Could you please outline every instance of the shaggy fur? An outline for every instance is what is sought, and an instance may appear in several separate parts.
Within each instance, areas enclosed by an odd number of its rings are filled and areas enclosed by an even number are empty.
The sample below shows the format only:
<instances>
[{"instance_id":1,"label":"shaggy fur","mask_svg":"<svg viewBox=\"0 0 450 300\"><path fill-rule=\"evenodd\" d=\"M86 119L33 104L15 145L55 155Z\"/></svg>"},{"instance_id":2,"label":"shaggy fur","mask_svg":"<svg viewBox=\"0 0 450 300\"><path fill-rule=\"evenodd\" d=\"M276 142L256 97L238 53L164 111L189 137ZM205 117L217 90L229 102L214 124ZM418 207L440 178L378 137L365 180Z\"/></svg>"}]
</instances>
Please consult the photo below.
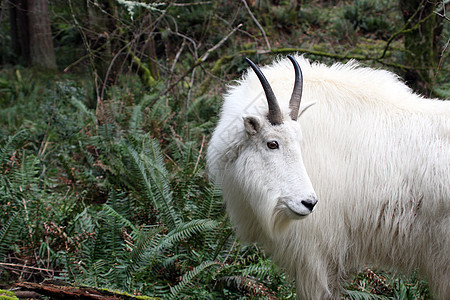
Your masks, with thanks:
<instances>
[{"instance_id":1,"label":"shaggy fur","mask_svg":"<svg viewBox=\"0 0 450 300\"><path fill-rule=\"evenodd\" d=\"M227 210L239 236L245 241L259 243L287 273L296 278L297 299L339 299L342 281L365 264L393 269L408 273L415 269L427 280L436 299L448 299L450 290L450 102L422 98L415 94L392 73L358 66L355 62L328 66L310 62L302 57L295 56L303 71L304 83L302 103L318 102L299 118L301 132L293 135L297 122L287 121L282 124L292 133L276 135L282 145L287 144L293 149L298 149L297 154L271 160L254 139L246 130L242 119L245 114L261 118L262 130L272 130L266 121L267 105L260 82L252 71L231 87L225 96L219 122L208 147L207 161L210 174L222 187ZM296 169L305 167L319 201L314 212L301 220L278 212L279 194L290 193L290 185L297 194L299 180L309 181L303 170L293 171L293 158L299 159L300 147L304 163L296 164ZM291 63L285 58L261 69L271 84L286 120L289 113L288 103L293 86L294 71ZM290 142L292 135L297 141Z\"/></svg>"}]
</instances>

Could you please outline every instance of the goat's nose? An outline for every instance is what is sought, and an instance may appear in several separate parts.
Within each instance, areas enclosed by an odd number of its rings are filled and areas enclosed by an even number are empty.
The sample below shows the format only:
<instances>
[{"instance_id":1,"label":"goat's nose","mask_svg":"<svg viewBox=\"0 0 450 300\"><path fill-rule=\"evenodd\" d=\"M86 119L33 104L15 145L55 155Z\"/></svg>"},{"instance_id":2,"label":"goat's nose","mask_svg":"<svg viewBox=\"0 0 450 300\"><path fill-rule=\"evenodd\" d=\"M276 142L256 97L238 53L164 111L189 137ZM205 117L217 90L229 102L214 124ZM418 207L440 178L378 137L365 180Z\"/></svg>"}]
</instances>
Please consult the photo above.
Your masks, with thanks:
<instances>
[{"instance_id":1,"label":"goat's nose","mask_svg":"<svg viewBox=\"0 0 450 300\"><path fill-rule=\"evenodd\" d=\"M318 200L314 197L311 198L306 200L302 200L301 203L307 208L311 211L313 211L314 208L318 201L316 201Z\"/></svg>"}]
</instances>

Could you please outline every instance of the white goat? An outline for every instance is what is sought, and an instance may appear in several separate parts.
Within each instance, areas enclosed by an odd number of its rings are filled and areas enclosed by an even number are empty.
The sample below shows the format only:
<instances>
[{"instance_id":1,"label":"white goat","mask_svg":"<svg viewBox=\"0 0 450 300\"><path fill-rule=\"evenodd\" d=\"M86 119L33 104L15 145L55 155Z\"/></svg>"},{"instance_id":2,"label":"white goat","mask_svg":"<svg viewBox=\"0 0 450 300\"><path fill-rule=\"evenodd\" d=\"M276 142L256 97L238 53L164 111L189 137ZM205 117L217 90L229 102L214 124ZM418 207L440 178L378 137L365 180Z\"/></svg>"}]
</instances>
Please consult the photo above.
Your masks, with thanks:
<instances>
[{"instance_id":1,"label":"white goat","mask_svg":"<svg viewBox=\"0 0 450 300\"><path fill-rule=\"evenodd\" d=\"M416 269L428 282L436 299L449 299L450 289L450 102L422 98L415 94L392 73L358 66L355 62L327 67L295 55L260 69L250 62L254 72L250 71L225 95L219 122L208 147L207 162L210 174L222 187L226 208L240 238L245 241L260 243L278 265L295 278L298 299L338 299L341 292L341 282L365 264L407 272ZM313 101L318 103L296 121L297 117L309 106L299 107L300 98L307 103ZM304 84L302 97L302 77L297 61L303 70ZM295 80L296 86L290 101Z\"/></svg>"}]
</instances>

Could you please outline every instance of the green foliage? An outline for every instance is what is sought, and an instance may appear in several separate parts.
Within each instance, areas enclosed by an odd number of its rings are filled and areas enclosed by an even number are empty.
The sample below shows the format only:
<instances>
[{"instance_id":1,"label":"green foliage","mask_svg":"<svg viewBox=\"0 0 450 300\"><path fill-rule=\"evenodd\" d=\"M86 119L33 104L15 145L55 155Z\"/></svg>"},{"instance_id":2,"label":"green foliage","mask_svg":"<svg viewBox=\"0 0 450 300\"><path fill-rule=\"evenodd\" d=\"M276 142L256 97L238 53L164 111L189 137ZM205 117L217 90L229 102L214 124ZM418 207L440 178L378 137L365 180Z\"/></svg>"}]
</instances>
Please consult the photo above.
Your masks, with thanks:
<instances>
[{"instance_id":1,"label":"green foliage","mask_svg":"<svg viewBox=\"0 0 450 300\"><path fill-rule=\"evenodd\" d=\"M373 300L390 299L387 297L379 295L375 295L367 292L361 291L352 290L348 290L346 291L347 297L345 298L355 300Z\"/></svg>"},{"instance_id":2,"label":"green foliage","mask_svg":"<svg viewBox=\"0 0 450 300\"><path fill-rule=\"evenodd\" d=\"M359 0L345 7L343 11L343 18L349 22L350 22L354 29L360 29L364 33L372 32L373 33L382 33L386 35L390 33L390 25L386 19L384 14L384 10L387 5L386 1L377 1Z\"/></svg>"},{"instance_id":3,"label":"green foliage","mask_svg":"<svg viewBox=\"0 0 450 300\"><path fill-rule=\"evenodd\" d=\"M205 261L200 264L200 265L195 267L184 275L182 280L175 286L170 288L170 294L169 298L171 299L175 299L180 294L181 290L187 286L192 280L192 279L207 268L208 268L219 263L210 261Z\"/></svg>"},{"instance_id":4,"label":"green foliage","mask_svg":"<svg viewBox=\"0 0 450 300\"><path fill-rule=\"evenodd\" d=\"M19 226L15 225L17 224L16 219L18 215L18 212L14 212L13 214L5 224L4 222L4 224L0 230L0 261L3 261L8 253L11 249L10 248L16 241L17 231L19 227ZM1 273L1 268L0 270L0 275Z\"/></svg>"},{"instance_id":5,"label":"green foliage","mask_svg":"<svg viewBox=\"0 0 450 300\"><path fill-rule=\"evenodd\" d=\"M16 300L20 299L16 297L12 291L8 291L1 289L0 290L0 300Z\"/></svg>"},{"instance_id":6,"label":"green foliage","mask_svg":"<svg viewBox=\"0 0 450 300\"><path fill-rule=\"evenodd\" d=\"M415 299L430 299L431 297L425 282L418 279L414 273L411 277L401 276L396 276L388 272L382 271L375 271L367 267L365 270L356 276L346 291L347 294L345 299Z\"/></svg>"},{"instance_id":7,"label":"green foliage","mask_svg":"<svg viewBox=\"0 0 450 300\"><path fill-rule=\"evenodd\" d=\"M7 259L12 252L15 256L30 255L40 258L34 262L37 267L54 268L54 278L78 285L114 289L164 298L203 297L244 297L248 294L261 295L261 286L268 283L271 288L284 285L285 278L280 276L269 260L265 260L263 267L247 268L249 264L257 263L258 249L240 245L233 235L221 202L221 193L215 185L205 180L203 155L205 142L203 136L211 126L199 123L211 111L188 109L169 121L156 121L170 118L177 107L176 101L166 105L165 100L154 95L132 94L133 102L127 102L130 91L118 89L102 114L87 107L83 89L73 79L50 83L41 91L30 91L29 99L37 99L39 105L24 106L23 116L12 126L2 123L4 131L21 129L2 138L0 146L0 203L1 207L0 250L2 260ZM201 97L193 101L193 105L199 107L210 100ZM240 277L242 282L227 286L227 278ZM186 120L190 126L205 127L194 132L186 131ZM56 92L58 99L43 96ZM5 77L14 84L15 76ZM39 110L38 118L31 112ZM174 137L174 129L181 133ZM244 282L253 282L251 288ZM21 102L27 104L27 96ZM14 109L14 102L8 106ZM263 288L265 294L270 288ZM146 108L153 102L151 109ZM292 286L287 285L292 293Z\"/></svg>"},{"instance_id":8,"label":"green foliage","mask_svg":"<svg viewBox=\"0 0 450 300\"><path fill-rule=\"evenodd\" d=\"M385 40L395 32L396 25L399 17L398 13L394 13L397 8L392 5L391 1L381 1L360 0L351 2L341 8L338 14L333 17L333 24L331 32L338 38L355 45L360 35L375 35L377 38ZM388 15L392 16L389 18L385 17Z\"/></svg>"}]
</instances>

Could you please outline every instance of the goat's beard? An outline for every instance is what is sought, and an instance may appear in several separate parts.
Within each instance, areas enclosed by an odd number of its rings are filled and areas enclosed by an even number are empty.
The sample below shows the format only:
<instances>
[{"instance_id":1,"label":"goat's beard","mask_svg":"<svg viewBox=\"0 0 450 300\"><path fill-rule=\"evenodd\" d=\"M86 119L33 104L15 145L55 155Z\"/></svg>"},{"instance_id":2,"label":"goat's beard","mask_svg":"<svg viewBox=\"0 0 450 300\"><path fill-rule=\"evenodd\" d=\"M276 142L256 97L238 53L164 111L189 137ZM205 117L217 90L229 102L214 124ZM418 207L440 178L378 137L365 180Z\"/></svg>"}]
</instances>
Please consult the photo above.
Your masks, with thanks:
<instances>
[{"instance_id":1,"label":"goat's beard","mask_svg":"<svg viewBox=\"0 0 450 300\"><path fill-rule=\"evenodd\" d=\"M289 227L294 222L301 220L307 217L308 215L303 216L295 215L295 217L292 217L294 213L289 211L289 208L280 206L276 206L274 209L272 218L273 222L273 235L276 236L285 234L285 233Z\"/></svg>"}]
</instances>

